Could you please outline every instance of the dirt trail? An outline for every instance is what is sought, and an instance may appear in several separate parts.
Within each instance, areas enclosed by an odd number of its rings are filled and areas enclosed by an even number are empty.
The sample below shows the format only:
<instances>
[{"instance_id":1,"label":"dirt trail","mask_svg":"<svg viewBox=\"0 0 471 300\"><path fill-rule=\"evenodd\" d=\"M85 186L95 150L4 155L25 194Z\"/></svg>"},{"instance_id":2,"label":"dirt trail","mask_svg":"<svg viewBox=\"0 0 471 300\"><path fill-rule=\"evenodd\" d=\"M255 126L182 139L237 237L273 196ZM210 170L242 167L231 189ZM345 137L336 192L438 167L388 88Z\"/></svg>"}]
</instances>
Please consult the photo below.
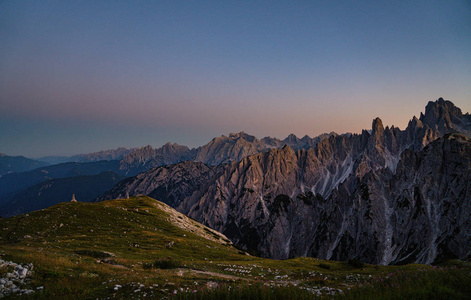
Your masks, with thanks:
<instances>
[{"instance_id":1,"label":"dirt trail","mask_svg":"<svg viewBox=\"0 0 471 300\"><path fill-rule=\"evenodd\" d=\"M248 281L249 279L237 276L224 274L220 273L213 272L209 271L198 270L194 269L187 269L185 270L193 273L207 275L221 278L235 280L241 280ZM179 271L184 271L182 270L181 270Z\"/></svg>"}]
</instances>

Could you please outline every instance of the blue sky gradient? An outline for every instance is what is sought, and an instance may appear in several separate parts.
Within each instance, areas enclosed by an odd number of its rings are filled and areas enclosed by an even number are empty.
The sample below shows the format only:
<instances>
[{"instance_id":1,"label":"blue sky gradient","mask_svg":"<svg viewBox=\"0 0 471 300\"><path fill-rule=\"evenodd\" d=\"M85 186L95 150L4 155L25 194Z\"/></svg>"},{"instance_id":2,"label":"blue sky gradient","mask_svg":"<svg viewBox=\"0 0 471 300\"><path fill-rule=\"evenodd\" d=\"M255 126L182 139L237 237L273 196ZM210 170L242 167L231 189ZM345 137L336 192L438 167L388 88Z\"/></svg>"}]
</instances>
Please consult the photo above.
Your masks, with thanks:
<instances>
[{"instance_id":1,"label":"blue sky gradient","mask_svg":"<svg viewBox=\"0 0 471 300\"><path fill-rule=\"evenodd\" d=\"M0 7L0 152L35 157L46 155L69 155L119 147L159 146L169 141L192 146L202 145L215 136L242 131L261 137L266 136L286 137L290 133L313 136L326 132L356 132L370 128L372 119L379 116L385 124L404 128L411 117L423 111L427 102L443 97L452 101L465 112L471 110L471 2L467 1L1 1Z\"/></svg>"}]
</instances>

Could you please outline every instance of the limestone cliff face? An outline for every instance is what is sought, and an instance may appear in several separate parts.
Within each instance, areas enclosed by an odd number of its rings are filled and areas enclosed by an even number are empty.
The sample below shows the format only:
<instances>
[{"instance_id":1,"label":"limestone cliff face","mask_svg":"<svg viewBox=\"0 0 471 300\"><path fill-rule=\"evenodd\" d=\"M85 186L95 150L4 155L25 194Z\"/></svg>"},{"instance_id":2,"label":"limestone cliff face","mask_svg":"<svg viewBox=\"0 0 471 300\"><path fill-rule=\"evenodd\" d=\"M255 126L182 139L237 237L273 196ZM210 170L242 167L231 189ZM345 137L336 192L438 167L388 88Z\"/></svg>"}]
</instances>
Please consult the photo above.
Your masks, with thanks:
<instances>
[{"instance_id":1,"label":"limestone cliff face","mask_svg":"<svg viewBox=\"0 0 471 300\"><path fill-rule=\"evenodd\" d=\"M343 185L330 196L322 210L326 216L320 220L321 225L314 230L324 233L316 235L317 240L309 255L341 260L357 257L369 262L387 264L396 264L416 262L423 263L431 263L438 258L465 258L471 254L471 242L468 237L471 233L471 140L464 135L450 134L427 145L422 151L416 152L408 150L404 151L398 164L395 175L385 169L368 173L358 184L354 192L350 194Z\"/></svg>"},{"instance_id":2,"label":"limestone cliff face","mask_svg":"<svg viewBox=\"0 0 471 300\"><path fill-rule=\"evenodd\" d=\"M437 257L463 258L471 254L471 200L471 140L464 135L456 134L450 134L428 145L422 152L417 153L405 152L396 173L386 188L390 196L391 210L390 220L392 232L389 259L395 263L401 263L417 261L430 263ZM401 241L408 241L403 245ZM410 176L415 173L415 177Z\"/></svg>"}]
</instances>

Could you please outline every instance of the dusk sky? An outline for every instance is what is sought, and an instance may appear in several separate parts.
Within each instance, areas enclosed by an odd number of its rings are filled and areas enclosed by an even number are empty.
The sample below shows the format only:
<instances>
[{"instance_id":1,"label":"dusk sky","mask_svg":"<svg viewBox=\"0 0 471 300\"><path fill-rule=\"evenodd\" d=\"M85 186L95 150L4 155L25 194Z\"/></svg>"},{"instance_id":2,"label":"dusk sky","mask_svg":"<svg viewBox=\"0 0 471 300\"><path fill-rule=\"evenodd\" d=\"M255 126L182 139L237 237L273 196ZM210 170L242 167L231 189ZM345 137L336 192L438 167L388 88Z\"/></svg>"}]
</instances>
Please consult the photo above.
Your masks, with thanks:
<instances>
[{"instance_id":1,"label":"dusk sky","mask_svg":"<svg viewBox=\"0 0 471 300\"><path fill-rule=\"evenodd\" d=\"M216 136L243 131L261 138L265 136L284 138L289 134L316 136L325 132L359 132L363 129L370 129L373 118L380 117L385 125L394 125L404 129L410 118L423 112L426 104L441 97L452 101L465 112L471 112L471 1L149 1L23 1L0 1L0 153L33 157L77 154L121 147L160 146L169 141L193 147L203 145Z\"/></svg>"}]
</instances>

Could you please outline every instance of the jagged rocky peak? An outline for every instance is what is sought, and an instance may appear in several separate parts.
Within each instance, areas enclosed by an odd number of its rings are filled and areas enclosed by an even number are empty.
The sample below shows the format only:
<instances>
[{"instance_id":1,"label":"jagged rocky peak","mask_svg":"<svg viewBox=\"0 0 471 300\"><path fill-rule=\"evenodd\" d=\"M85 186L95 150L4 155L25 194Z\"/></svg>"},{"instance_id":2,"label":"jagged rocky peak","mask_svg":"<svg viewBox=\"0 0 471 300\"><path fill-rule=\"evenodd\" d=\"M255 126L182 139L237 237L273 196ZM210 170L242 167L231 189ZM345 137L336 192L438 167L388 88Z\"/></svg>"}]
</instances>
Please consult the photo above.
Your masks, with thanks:
<instances>
[{"instance_id":1,"label":"jagged rocky peak","mask_svg":"<svg viewBox=\"0 0 471 300\"><path fill-rule=\"evenodd\" d=\"M186 146L177 144L178 143L173 143L167 142L167 143L160 148L161 149L155 149L159 152L166 153L171 152L176 152L187 151L191 150Z\"/></svg>"},{"instance_id":2,"label":"jagged rocky peak","mask_svg":"<svg viewBox=\"0 0 471 300\"><path fill-rule=\"evenodd\" d=\"M302 140L300 141L307 142L312 139L307 135L306 135L300 139Z\"/></svg>"},{"instance_id":3,"label":"jagged rocky peak","mask_svg":"<svg viewBox=\"0 0 471 300\"><path fill-rule=\"evenodd\" d=\"M229 136L230 139L243 139L251 143L256 141L257 139L256 137L245 133L246 132L240 131L242 132L234 133L230 133Z\"/></svg>"},{"instance_id":4,"label":"jagged rocky peak","mask_svg":"<svg viewBox=\"0 0 471 300\"><path fill-rule=\"evenodd\" d=\"M153 151L154 150L152 146L151 145L147 145L147 146L142 147L139 149L134 152L148 153Z\"/></svg>"},{"instance_id":5,"label":"jagged rocky peak","mask_svg":"<svg viewBox=\"0 0 471 300\"><path fill-rule=\"evenodd\" d=\"M375 138L377 140L384 137L384 132L385 130L382 121L379 117L378 117L374 119L372 123L372 127L371 136Z\"/></svg>"},{"instance_id":6,"label":"jagged rocky peak","mask_svg":"<svg viewBox=\"0 0 471 300\"><path fill-rule=\"evenodd\" d=\"M425 114L421 114L421 121L433 129L436 125L441 135L454 131L454 124L459 126L463 124L462 117L462 113L461 109L457 107L450 101L440 98L434 102L430 101L427 105L425 110Z\"/></svg>"},{"instance_id":7,"label":"jagged rocky peak","mask_svg":"<svg viewBox=\"0 0 471 300\"><path fill-rule=\"evenodd\" d=\"M287 144L285 145L281 148L284 152L294 153L294 150Z\"/></svg>"},{"instance_id":8,"label":"jagged rocky peak","mask_svg":"<svg viewBox=\"0 0 471 300\"><path fill-rule=\"evenodd\" d=\"M261 142L268 146L269 148L278 147L284 143L279 139L275 137L272 137L268 136L263 138L262 137Z\"/></svg>"},{"instance_id":9,"label":"jagged rocky peak","mask_svg":"<svg viewBox=\"0 0 471 300\"><path fill-rule=\"evenodd\" d=\"M385 130L382 121L379 117L378 117L373 120L372 125L371 135L370 135L369 139L371 142L371 146L378 148L383 148L385 145Z\"/></svg>"},{"instance_id":10,"label":"jagged rocky peak","mask_svg":"<svg viewBox=\"0 0 471 300\"><path fill-rule=\"evenodd\" d=\"M420 119L419 119L415 116L409 121L408 126L408 127L413 128L423 128L424 126L424 125Z\"/></svg>"},{"instance_id":11,"label":"jagged rocky peak","mask_svg":"<svg viewBox=\"0 0 471 300\"><path fill-rule=\"evenodd\" d=\"M384 127L382 121L379 117L378 117L374 119L372 123L372 132L375 133L377 132L382 133L384 132Z\"/></svg>"},{"instance_id":12,"label":"jagged rocky peak","mask_svg":"<svg viewBox=\"0 0 471 300\"><path fill-rule=\"evenodd\" d=\"M297 143L299 142L299 138L294 134L289 134L288 137L283 140L283 142L288 143Z\"/></svg>"}]
</instances>

